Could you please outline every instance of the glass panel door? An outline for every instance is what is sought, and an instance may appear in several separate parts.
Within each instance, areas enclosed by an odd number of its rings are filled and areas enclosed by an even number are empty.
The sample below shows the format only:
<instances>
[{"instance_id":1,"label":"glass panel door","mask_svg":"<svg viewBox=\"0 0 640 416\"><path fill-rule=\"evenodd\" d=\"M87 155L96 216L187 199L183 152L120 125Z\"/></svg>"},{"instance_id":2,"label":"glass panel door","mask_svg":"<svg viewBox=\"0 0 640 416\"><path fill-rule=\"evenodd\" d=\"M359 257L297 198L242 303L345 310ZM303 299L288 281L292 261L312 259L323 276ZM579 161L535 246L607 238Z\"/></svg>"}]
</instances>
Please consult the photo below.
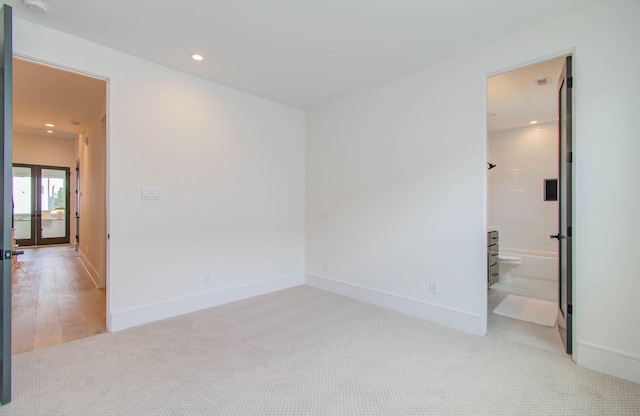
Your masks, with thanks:
<instances>
[{"instance_id":1,"label":"glass panel door","mask_svg":"<svg viewBox=\"0 0 640 416\"><path fill-rule=\"evenodd\" d=\"M37 243L38 245L45 244L69 243L69 222L68 213L69 191L68 186L69 168L43 167L38 167L38 176L40 188L39 205L40 232Z\"/></svg>"},{"instance_id":2,"label":"glass panel door","mask_svg":"<svg viewBox=\"0 0 640 416\"><path fill-rule=\"evenodd\" d=\"M69 168L18 164L13 164L13 221L16 232L16 241L19 246L34 246L52 244L64 244L70 242L69 203Z\"/></svg>"},{"instance_id":3,"label":"glass panel door","mask_svg":"<svg viewBox=\"0 0 640 416\"><path fill-rule=\"evenodd\" d=\"M35 245L36 214L35 197L34 193L36 178L34 172L35 166L13 165L13 206L15 234L18 246L31 246Z\"/></svg>"}]
</instances>

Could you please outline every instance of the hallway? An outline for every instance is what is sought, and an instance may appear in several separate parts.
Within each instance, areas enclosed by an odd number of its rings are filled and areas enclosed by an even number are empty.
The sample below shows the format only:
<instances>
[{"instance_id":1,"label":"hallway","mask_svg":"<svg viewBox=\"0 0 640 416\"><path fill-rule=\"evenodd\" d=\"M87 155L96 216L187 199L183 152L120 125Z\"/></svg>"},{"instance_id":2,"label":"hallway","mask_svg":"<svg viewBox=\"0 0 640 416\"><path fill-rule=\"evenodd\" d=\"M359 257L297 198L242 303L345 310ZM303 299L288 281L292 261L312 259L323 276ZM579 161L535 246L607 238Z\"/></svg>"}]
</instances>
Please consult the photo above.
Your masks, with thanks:
<instances>
[{"instance_id":1,"label":"hallway","mask_svg":"<svg viewBox=\"0 0 640 416\"><path fill-rule=\"evenodd\" d=\"M60 246L24 249L24 255L20 255L12 274L12 354L14 355L106 332L105 315L106 291L97 289L73 248L66 245Z\"/></svg>"}]
</instances>

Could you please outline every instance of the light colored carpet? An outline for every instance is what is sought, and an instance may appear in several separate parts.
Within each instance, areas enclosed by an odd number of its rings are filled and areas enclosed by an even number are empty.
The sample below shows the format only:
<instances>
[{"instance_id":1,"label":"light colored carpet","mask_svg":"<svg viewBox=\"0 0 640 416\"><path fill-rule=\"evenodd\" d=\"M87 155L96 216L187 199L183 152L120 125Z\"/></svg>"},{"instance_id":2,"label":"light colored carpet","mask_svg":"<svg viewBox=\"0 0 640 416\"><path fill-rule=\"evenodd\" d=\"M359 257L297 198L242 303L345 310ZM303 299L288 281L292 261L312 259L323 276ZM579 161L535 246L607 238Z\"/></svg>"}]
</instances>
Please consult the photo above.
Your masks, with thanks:
<instances>
[{"instance_id":1,"label":"light colored carpet","mask_svg":"<svg viewBox=\"0 0 640 416\"><path fill-rule=\"evenodd\" d=\"M302 286L111 334L105 334L14 356L14 401L0 409L0 415L390 415L640 415L640 385L576 366L566 355L549 352L491 336L478 337L312 288Z\"/></svg>"},{"instance_id":2,"label":"light colored carpet","mask_svg":"<svg viewBox=\"0 0 640 416\"><path fill-rule=\"evenodd\" d=\"M542 300L519 296L510 294L504 299L500 303L493 311L494 314L500 315L533 323L550 327L555 327L557 322L558 305L554 303Z\"/></svg>"}]
</instances>

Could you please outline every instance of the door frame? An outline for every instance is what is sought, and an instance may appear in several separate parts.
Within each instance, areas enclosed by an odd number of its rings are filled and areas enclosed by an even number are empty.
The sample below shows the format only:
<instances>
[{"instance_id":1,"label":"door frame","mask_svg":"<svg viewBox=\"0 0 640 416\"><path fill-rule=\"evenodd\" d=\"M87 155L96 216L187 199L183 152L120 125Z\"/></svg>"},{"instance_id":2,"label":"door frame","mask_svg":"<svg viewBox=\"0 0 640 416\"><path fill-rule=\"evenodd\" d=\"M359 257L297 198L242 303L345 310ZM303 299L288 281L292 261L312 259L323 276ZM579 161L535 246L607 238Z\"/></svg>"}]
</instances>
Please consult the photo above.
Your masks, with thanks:
<instances>
[{"instance_id":1,"label":"door frame","mask_svg":"<svg viewBox=\"0 0 640 416\"><path fill-rule=\"evenodd\" d=\"M111 171L110 166L110 119L109 115L110 111L110 102L111 80L109 76L83 70L73 66L69 66L13 51L13 57L25 61L36 64L101 80L105 82L106 101L105 105L106 113L103 117L105 125L104 140L105 176L105 225L106 229L105 260L105 280L106 300L106 331L111 333L111 290L110 267L110 258L111 254L110 245L110 175ZM80 195L78 192L78 199Z\"/></svg>"},{"instance_id":2,"label":"door frame","mask_svg":"<svg viewBox=\"0 0 640 416\"><path fill-rule=\"evenodd\" d=\"M488 81L491 77L539 63L549 60L568 56L572 56L575 63L576 52L575 48L570 48L534 58L524 61L486 73L484 79L484 89L483 114L487 115L488 109ZM480 239L482 252L486 252L486 235L488 224L488 177L487 170L488 156L487 158L488 141L487 118L483 117L483 159L480 167L483 173L483 221L482 234ZM488 329L488 285L486 272L488 266L486 255L483 258L483 266L478 268L484 272L481 274L482 282L480 295L482 308L481 315L482 334L486 336ZM571 278L572 297L575 304L576 303L575 278L575 272L573 272ZM573 316L572 344L575 345L576 335L576 317ZM575 185L572 188L572 199L574 202L572 206L572 214L574 218L576 209L575 200ZM574 117L572 117L572 128L575 133L575 96L574 98ZM571 355L573 360L577 360L575 347ZM575 249L572 255L571 262L575 265ZM575 149L575 134L572 140ZM574 237L573 243L575 247L576 242Z\"/></svg>"}]
</instances>

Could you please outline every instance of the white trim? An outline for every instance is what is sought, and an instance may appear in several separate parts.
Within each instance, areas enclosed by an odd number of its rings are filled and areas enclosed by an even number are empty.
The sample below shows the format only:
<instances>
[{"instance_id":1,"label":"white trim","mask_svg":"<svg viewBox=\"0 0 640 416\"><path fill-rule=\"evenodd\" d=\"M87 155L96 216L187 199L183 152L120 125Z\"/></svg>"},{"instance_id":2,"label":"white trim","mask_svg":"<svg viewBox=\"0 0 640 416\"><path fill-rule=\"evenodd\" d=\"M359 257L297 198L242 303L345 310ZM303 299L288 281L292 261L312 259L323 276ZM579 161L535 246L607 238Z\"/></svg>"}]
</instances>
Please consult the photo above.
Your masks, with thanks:
<instances>
[{"instance_id":1,"label":"white trim","mask_svg":"<svg viewBox=\"0 0 640 416\"><path fill-rule=\"evenodd\" d=\"M50 68L61 70L84 76L101 80L106 81L110 79L110 78L103 75L93 73L75 68L41 59L31 56L20 53L14 52L13 57L21 60L31 62L39 65L46 66Z\"/></svg>"},{"instance_id":2,"label":"white trim","mask_svg":"<svg viewBox=\"0 0 640 416\"><path fill-rule=\"evenodd\" d=\"M617 377L631 381L636 383L640 383L640 356L638 356L582 341L577 341L577 364L584 367Z\"/></svg>"},{"instance_id":3,"label":"white trim","mask_svg":"<svg viewBox=\"0 0 640 416\"><path fill-rule=\"evenodd\" d=\"M112 332L189 313L208 308L281 290L304 284L304 274L293 274L269 280L261 281L239 286L224 288L214 291L184 297L149 305L115 312L107 316Z\"/></svg>"},{"instance_id":4,"label":"white trim","mask_svg":"<svg viewBox=\"0 0 640 416\"><path fill-rule=\"evenodd\" d=\"M94 285L99 289L103 288L97 282L102 280L100 274L81 250L79 250L79 255L77 256L79 260L87 272Z\"/></svg>"},{"instance_id":5,"label":"white trim","mask_svg":"<svg viewBox=\"0 0 640 416\"><path fill-rule=\"evenodd\" d=\"M482 177L482 238L479 240L481 244L481 252L486 253L488 249L487 244L487 232L489 231L488 216L488 121L486 115L483 119L482 163L478 168L483 172ZM488 292L489 288L488 273L489 269L488 256L484 255L481 264L479 264L480 270L487 271L482 274L483 281L481 285L481 291L479 292L481 303L481 334L485 336L488 332ZM484 79L483 94L483 113L485 116L488 112L488 81L491 75L487 74ZM501 229L498 227L492 227L492 231Z\"/></svg>"},{"instance_id":6,"label":"white trim","mask_svg":"<svg viewBox=\"0 0 640 416\"><path fill-rule=\"evenodd\" d=\"M539 57L515 64L496 70L490 72L485 75L487 79L496 75L502 74L533 65L550 60L575 54L576 48L572 47L562 50Z\"/></svg>"},{"instance_id":7,"label":"white trim","mask_svg":"<svg viewBox=\"0 0 640 416\"><path fill-rule=\"evenodd\" d=\"M478 335L484 335L482 324L482 315L440 305L396 294L357 285L327 277L306 273L306 285L342 295L384 308L396 311L427 320L466 332Z\"/></svg>"}]
</instances>

